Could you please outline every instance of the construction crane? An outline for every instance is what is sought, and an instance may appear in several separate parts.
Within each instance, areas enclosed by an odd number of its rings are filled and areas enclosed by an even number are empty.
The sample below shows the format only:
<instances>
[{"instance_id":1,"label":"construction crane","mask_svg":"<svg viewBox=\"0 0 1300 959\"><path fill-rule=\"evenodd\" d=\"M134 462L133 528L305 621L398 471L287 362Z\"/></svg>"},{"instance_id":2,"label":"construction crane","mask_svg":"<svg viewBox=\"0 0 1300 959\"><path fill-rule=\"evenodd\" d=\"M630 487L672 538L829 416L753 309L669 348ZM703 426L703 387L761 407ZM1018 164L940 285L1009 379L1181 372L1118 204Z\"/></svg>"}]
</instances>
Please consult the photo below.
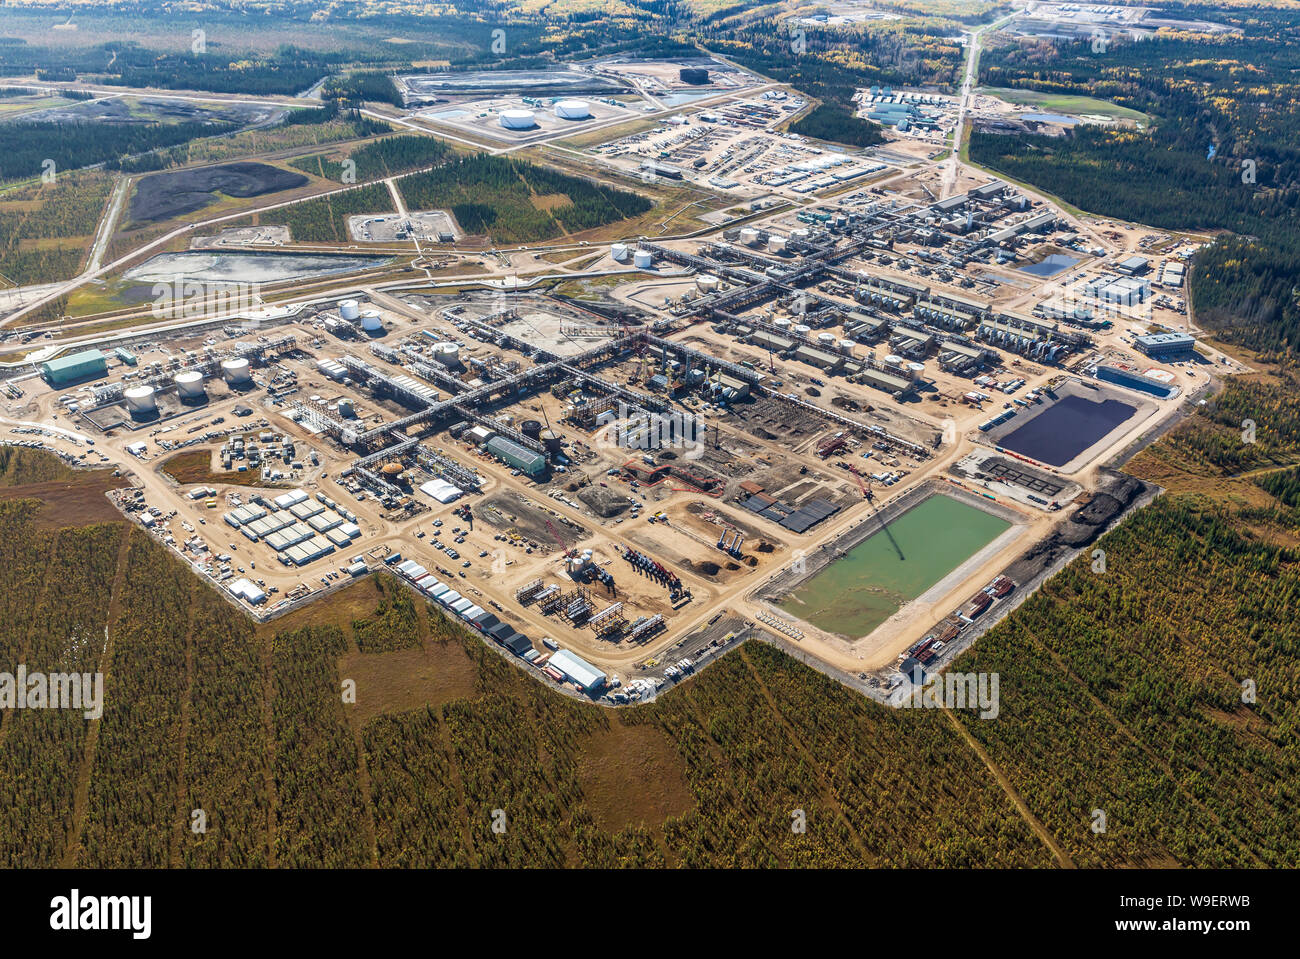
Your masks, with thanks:
<instances>
[{"instance_id":1,"label":"construction crane","mask_svg":"<svg viewBox=\"0 0 1300 959\"><path fill-rule=\"evenodd\" d=\"M863 477L857 467L849 463L844 463L845 467L854 477L865 499L869 501L873 500L873 495L869 487L864 481Z\"/></svg>"},{"instance_id":2,"label":"construction crane","mask_svg":"<svg viewBox=\"0 0 1300 959\"><path fill-rule=\"evenodd\" d=\"M567 547L563 539L554 525L553 525L549 519L544 521L546 526L559 545L566 558L571 558L577 555L576 550Z\"/></svg>"}]
</instances>

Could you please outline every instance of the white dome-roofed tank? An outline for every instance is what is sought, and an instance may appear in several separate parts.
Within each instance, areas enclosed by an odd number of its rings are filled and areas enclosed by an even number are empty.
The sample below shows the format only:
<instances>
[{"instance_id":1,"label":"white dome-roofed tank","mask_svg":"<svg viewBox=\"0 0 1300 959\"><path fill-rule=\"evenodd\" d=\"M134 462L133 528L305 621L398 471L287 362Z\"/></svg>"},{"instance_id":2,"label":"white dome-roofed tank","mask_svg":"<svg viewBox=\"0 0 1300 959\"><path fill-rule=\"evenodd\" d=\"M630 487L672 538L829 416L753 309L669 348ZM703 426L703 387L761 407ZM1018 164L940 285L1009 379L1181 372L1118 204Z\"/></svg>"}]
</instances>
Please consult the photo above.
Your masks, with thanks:
<instances>
[{"instance_id":1,"label":"white dome-roofed tank","mask_svg":"<svg viewBox=\"0 0 1300 959\"><path fill-rule=\"evenodd\" d=\"M653 257L650 251L639 250L634 253L633 260L634 266L638 268L648 268L652 265Z\"/></svg>"},{"instance_id":2,"label":"white dome-roofed tank","mask_svg":"<svg viewBox=\"0 0 1300 959\"><path fill-rule=\"evenodd\" d=\"M183 400L197 400L205 397L204 382L203 374L195 369L179 373L173 378L179 397Z\"/></svg>"},{"instance_id":3,"label":"white dome-roofed tank","mask_svg":"<svg viewBox=\"0 0 1300 959\"><path fill-rule=\"evenodd\" d=\"M742 228L740 232L740 241L744 244L750 246L754 246L758 244L759 238L759 231L753 228Z\"/></svg>"},{"instance_id":4,"label":"white dome-roofed tank","mask_svg":"<svg viewBox=\"0 0 1300 959\"><path fill-rule=\"evenodd\" d=\"M852 355L856 346L856 342L851 339L840 339L838 342L838 346L839 352L848 355Z\"/></svg>"},{"instance_id":5,"label":"white dome-roofed tank","mask_svg":"<svg viewBox=\"0 0 1300 959\"><path fill-rule=\"evenodd\" d=\"M455 342L441 342L434 345L433 352L435 360L442 365L449 367L454 367L460 365L459 348Z\"/></svg>"},{"instance_id":6,"label":"white dome-roofed tank","mask_svg":"<svg viewBox=\"0 0 1300 959\"><path fill-rule=\"evenodd\" d=\"M834 334L827 332L823 332L818 334L817 338L820 344L824 346L833 346L836 341Z\"/></svg>"},{"instance_id":7,"label":"white dome-roofed tank","mask_svg":"<svg viewBox=\"0 0 1300 959\"><path fill-rule=\"evenodd\" d=\"M719 280L716 276L708 275L702 275L697 278L697 285L700 291L707 293L717 291L719 284Z\"/></svg>"},{"instance_id":8,"label":"white dome-roofed tank","mask_svg":"<svg viewBox=\"0 0 1300 959\"><path fill-rule=\"evenodd\" d=\"M157 407L154 387L141 385L127 389L124 394L125 399L129 412L134 415L144 415L156 412Z\"/></svg>"},{"instance_id":9,"label":"white dome-roofed tank","mask_svg":"<svg viewBox=\"0 0 1300 959\"><path fill-rule=\"evenodd\" d=\"M519 109L503 110L499 117L500 124L504 129L521 130L530 129L536 126L536 122L532 112Z\"/></svg>"},{"instance_id":10,"label":"white dome-roofed tank","mask_svg":"<svg viewBox=\"0 0 1300 959\"><path fill-rule=\"evenodd\" d=\"M564 99L555 104L554 113L557 118L571 120L580 120L590 118L591 114L590 106L585 100L577 99Z\"/></svg>"},{"instance_id":11,"label":"white dome-roofed tank","mask_svg":"<svg viewBox=\"0 0 1300 959\"><path fill-rule=\"evenodd\" d=\"M774 320L774 325L778 328L784 330L790 330L793 321L788 318L782 317Z\"/></svg>"},{"instance_id":12,"label":"white dome-roofed tank","mask_svg":"<svg viewBox=\"0 0 1300 959\"><path fill-rule=\"evenodd\" d=\"M794 327L795 332L801 336L806 338L811 331L811 327L804 324L799 324Z\"/></svg>"},{"instance_id":13,"label":"white dome-roofed tank","mask_svg":"<svg viewBox=\"0 0 1300 959\"><path fill-rule=\"evenodd\" d=\"M340 301L339 305L340 315L345 319L351 321L357 320L359 315L359 304L357 300L353 299Z\"/></svg>"},{"instance_id":14,"label":"white dome-roofed tank","mask_svg":"<svg viewBox=\"0 0 1300 959\"><path fill-rule=\"evenodd\" d=\"M242 385L250 383L252 378L249 361L245 358L238 358L222 361L221 367L223 376L229 385Z\"/></svg>"},{"instance_id":15,"label":"white dome-roofed tank","mask_svg":"<svg viewBox=\"0 0 1300 959\"><path fill-rule=\"evenodd\" d=\"M925 367L923 363L917 362L911 362L907 364L907 369L909 374L909 378L913 380L920 380L923 374Z\"/></svg>"},{"instance_id":16,"label":"white dome-roofed tank","mask_svg":"<svg viewBox=\"0 0 1300 959\"><path fill-rule=\"evenodd\" d=\"M780 253L785 251L787 241L785 237L773 234L769 236L768 243L768 251L774 253Z\"/></svg>"},{"instance_id":17,"label":"white dome-roofed tank","mask_svg":"<svg viewBox=\"0 0 1300 959\"><path fill-rule=\"evenodd\" d=\"M361 312L361 326L364 331L373 333L376 332L382 332L384 328L378 310L369 309Z\"/></svg>"}]
</instances>

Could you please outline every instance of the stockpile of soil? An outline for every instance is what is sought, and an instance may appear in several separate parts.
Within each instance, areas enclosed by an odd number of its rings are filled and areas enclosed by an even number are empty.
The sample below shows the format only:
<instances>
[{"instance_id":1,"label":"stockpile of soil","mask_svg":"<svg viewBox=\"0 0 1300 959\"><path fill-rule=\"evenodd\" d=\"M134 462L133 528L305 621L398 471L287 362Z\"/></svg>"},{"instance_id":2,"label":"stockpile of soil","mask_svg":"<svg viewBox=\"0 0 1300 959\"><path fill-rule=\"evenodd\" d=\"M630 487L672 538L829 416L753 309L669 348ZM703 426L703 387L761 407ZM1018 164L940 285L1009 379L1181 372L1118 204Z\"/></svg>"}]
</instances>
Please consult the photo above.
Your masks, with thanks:
<instances>
[{"instance_id":1,"label":"stockpile of soil","mask_svg":"<svg viewBox=\"0 0 1300 959\"><path fill-rule=\"evenodd\" d=\"M613 517L622 513L630 507L632 501L622 494L607 488L593 485L582 488L577 494L577 498L603 518Z\"/></svg>"}]
</instances>

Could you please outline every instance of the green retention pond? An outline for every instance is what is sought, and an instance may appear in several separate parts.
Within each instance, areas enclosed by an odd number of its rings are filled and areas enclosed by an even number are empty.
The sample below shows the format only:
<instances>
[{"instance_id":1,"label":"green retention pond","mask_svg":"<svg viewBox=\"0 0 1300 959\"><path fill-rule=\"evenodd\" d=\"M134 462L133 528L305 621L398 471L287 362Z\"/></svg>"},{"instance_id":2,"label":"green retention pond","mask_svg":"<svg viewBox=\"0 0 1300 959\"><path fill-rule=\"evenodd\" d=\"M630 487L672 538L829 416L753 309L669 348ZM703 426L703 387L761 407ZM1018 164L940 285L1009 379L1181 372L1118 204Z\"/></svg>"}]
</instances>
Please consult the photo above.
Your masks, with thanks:
<instances>
[{"instance_id":1,"label":"green retention pond","mask_svg":"<svg viewBox=\"0 0 1300 959\"><path fill-rule=\"evenodd\" d=\"M898 516L882 529L876 519L867 520L879 527L868 538L803 583L779 604L783 610L825 631L851 638L864 637L910 601L921 595L1011 527L1010 523L981 509L938 492Z\"/></svg>"}]
</instances>

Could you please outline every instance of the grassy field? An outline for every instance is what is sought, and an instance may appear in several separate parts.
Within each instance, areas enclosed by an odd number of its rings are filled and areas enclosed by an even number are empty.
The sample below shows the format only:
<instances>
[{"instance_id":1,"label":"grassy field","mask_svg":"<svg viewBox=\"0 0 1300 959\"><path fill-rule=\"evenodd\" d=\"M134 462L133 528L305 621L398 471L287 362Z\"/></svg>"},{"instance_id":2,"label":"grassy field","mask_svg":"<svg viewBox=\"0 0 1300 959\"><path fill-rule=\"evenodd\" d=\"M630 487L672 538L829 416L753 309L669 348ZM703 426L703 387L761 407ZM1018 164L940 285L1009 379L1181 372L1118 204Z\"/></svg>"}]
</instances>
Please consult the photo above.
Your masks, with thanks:
<instances>
[{"instance_id":1,"label":"grassy field","mask_svg":"<svg viewBox=\"0 0 1300 959\"><path fill-rule=\"evenodd\" d=\"M1079 95L1051 94L1037 91L1007 88L979 88L977 92L982 95L993 96L1010 103L1031 106L1045 111L1071 115L1097 115L1119 120L1130 120L1142 123L1149 122L1149 117L1142 112L1123 107L1111 102Z\"/></svg>"}]
</instances>

